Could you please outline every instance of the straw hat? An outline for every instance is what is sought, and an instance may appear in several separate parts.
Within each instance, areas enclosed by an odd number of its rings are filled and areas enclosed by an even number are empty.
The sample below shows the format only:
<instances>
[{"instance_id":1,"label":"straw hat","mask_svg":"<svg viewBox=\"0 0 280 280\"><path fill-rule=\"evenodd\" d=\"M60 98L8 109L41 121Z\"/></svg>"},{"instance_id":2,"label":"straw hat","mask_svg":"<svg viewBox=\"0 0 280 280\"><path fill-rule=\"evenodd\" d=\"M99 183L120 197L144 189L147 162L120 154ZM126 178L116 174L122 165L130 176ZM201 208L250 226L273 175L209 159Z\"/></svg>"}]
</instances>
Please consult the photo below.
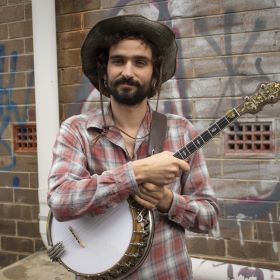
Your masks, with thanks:
<instances>
[{"instance_id":1,"label":"straw hat","mask_svg":"<svg viewBox=\"0 0 280 280\"><path fill-rule=\"evenodd\" d=\"M159 22L150 20L140 15L123 15L106 19L99 22L90 30L82 46L81 50L82 66L84 74L85 74L96 88L99 89L97 65L97 60L96 58L102 49L110 48L105 40L105 36L108 36L123 32L127 34L132 34L139 33L143 34L144 38L151 42L163 57L162 80L164 82L171 78L174 74L176 69L176 63L177 47L173 31L165 25Z\"/></svg>"}]
</instances>

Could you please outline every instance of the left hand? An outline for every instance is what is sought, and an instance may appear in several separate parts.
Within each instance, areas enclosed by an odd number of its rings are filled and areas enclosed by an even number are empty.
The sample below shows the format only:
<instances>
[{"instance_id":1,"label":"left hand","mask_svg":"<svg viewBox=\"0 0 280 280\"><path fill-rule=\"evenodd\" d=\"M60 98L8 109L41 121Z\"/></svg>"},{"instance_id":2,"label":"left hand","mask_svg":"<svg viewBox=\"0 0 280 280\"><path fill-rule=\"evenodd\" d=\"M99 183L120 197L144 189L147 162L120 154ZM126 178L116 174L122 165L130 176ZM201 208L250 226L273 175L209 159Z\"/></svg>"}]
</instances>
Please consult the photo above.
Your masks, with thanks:
<instances>
[{"instance_id":1,"label":"left hand","mask_svg":"<svg viewBox=\"0 0 280 280\"><path fill-rule=\"evenodd\" d=\"M138 203L146 208L151 209L156 208L162 212L168 212L169 209L172 203L173 198L173 194L171 190L166 186L159 186L149 183L145 183L139 186L139 192L134 195L133 197Z\"/></svg>"}]
</instances>

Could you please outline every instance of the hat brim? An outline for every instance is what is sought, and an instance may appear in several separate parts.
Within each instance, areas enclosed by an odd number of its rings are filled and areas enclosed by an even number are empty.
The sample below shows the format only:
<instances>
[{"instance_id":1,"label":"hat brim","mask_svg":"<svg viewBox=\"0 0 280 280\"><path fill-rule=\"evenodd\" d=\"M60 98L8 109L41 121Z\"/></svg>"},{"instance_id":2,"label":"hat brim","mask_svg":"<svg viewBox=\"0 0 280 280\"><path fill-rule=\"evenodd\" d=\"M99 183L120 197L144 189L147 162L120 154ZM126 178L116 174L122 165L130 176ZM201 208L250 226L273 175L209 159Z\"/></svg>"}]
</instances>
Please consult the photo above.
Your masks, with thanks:
<instances>
[{"instance_id":1,"label":"hat brim","mask_svg":"<svg viewBox=\"0 0 280 280\"><path fill-rule=\"evenodd\" d=\"M97 89L99 89L97 66L97 56L102 49L110 47L106 45L105 36L108 36L125 31L125 33L141 33L149 41L153 44L163 57L162 80L164 82L171 78L174 74L176 69L176 63L177 47L173 31L163 24L159 22L150 20L140 15L123 15L102 20L93 27L89 32L82 46L81 50L82 66L84 74L85 74Z\"/></svg>"}]
</instances>

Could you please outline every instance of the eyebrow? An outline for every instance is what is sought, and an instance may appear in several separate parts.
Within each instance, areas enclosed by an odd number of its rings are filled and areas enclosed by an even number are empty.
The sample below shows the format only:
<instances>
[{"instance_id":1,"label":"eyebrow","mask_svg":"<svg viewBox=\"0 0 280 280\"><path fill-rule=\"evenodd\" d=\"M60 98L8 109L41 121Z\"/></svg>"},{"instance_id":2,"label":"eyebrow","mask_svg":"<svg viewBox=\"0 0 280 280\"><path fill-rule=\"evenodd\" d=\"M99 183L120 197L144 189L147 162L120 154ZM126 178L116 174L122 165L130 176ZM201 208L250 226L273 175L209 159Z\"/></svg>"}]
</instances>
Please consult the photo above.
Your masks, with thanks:
<instances>
[{"instance_id":1,"label":"eyebrow","mask_svg":"<svg viewBox=\"0 0 280 280\"><path fill-rule=\"evenodd\" d=\"M139 55L134 55L136 56L131 56L135 59L141 59L149 61L152 61L152 59L148 58L150 57ZM115 54L117 55L113 55L109 56L109 59L120 58L126 58L127 56L119 54Z\"/></svg>"}]
</instances>

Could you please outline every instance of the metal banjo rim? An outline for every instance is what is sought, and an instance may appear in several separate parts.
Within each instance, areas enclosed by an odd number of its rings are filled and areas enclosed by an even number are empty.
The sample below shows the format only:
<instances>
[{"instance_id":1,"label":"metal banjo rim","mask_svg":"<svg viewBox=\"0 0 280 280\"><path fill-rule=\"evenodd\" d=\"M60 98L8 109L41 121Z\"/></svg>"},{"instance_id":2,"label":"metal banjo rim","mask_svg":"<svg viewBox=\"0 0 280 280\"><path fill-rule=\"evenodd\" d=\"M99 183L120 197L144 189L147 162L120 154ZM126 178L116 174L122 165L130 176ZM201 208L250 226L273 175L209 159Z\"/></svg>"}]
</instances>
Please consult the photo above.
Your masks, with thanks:
<instances>
[{"instance_id":1,"label":"metal banjo rim","mask_svg":"<svg viewBox=\"0 0 280 280\"><path fill-rule=\"evenodd\" d=\"M143 263L147 256L150 250L152 244L154 232L154 221L153 212L147 209L140 205L134 200L130 197L127 201L129 205L130 215L131 213L133 224L133 230L130 242L126 251L124 255L116 264L105 271L100 273L94 274L85 274L78 272L74 270L64 263L61 257L54 259L50 257L53 261L57 261L62 265L69 271L76 275L92 279L104 280L109 279L123 279L135 271ZM50 248L48 251L48 255L49 252L55 245L52 240L51 225L53 219L53 215L51 210L48 215L47 224L47 238Z\"/></svg>"}]
</instances>

